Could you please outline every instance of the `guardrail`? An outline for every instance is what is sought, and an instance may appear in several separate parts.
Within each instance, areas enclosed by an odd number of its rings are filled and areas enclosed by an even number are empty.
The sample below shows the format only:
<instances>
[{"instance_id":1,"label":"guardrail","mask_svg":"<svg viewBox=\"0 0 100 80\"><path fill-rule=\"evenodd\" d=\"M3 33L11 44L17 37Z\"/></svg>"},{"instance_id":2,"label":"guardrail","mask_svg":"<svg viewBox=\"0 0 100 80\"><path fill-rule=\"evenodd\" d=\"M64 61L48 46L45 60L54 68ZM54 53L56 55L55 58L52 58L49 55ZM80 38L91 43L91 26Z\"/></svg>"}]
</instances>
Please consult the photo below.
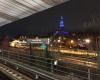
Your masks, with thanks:
<instances>
[{"instance_id":1,"label":"guardrail","mask_svg":"<svg viewBox=\"0 0 100 80\"><path fill-rule=\"evenodd\" d=\"M67 80L72 80L73 78L77 80L99 80L100 78L100 73L99 69L94 69L87 67L76 65L71 64L67 62L64 62L58 59L54 60L56 59L53 59L42 57L31 55L26 54L22 54L15 52L3 50L1 54L0 55L2 58L3 60L3 58L14 60L22 63L25 64L30 65L28 66L34 67L45 70L46 71L50 72L54 74L56 74L67 77L69 79ZM62 78L61 80L63 80Z\"/></svg>"}]
</instances>

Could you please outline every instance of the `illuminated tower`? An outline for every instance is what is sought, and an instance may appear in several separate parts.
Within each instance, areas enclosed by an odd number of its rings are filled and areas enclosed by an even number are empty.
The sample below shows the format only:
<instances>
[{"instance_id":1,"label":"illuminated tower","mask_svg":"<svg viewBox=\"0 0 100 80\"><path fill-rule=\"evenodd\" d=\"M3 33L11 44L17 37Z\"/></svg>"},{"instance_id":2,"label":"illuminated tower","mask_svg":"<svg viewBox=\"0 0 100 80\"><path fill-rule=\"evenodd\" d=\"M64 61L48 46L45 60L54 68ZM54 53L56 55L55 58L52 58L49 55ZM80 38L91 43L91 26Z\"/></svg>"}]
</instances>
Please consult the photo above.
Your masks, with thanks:
<instances>
[{"instance_id":1,"label":"illuminated tower","mask_svg":"<svg viewBox=\"0 0 100 80\"><path fill-rule=\"evenodd\" d=\"M60 31L64 30L64 19L62 15L60 19L60 23L59 27Z\"/></svg>"},{"instance_id":2,"label":"illuminated tower","mask_svg":"<svg viewBox=\"0 0 100 80\"><path fill-rule=\"evenodd\" d=\"M63 16L60 17L59 30L59 35L61 36L68 35L68 32L65 32L64 29L65 24L64 26L64 20Z\"/></svg>"},{"instance_id":3,"label":"illuminated tower","mask_svg":"<svg viewBox=\"0 0 100 80\"><path fill-rule=\"evenodd\" d=\"M55 32L51 38L51 42L49 43L51 43L55 40L56 36L65 37L63 36L68 36L69 34L69 32L65 32L64 29L64 19L62 15L60 18L58 30Z\"/></svg>"}]
</instances>

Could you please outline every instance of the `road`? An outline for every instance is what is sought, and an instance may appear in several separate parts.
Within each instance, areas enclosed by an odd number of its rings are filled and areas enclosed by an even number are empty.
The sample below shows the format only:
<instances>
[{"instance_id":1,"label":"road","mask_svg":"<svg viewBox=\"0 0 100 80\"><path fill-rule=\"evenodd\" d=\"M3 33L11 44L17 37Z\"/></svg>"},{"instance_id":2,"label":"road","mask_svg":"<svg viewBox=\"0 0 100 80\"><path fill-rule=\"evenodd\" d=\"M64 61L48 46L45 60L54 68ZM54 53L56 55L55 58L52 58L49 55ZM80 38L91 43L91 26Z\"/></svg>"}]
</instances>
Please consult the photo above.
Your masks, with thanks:
<instances>
[{"instance_id":1,"label":"road","mask_svg":"<svg viewBox=\"0 0 100 80\"><path fill-rule=\"evenodd\" d=\"M76 64L89 67L94 68L98 68L97 63L96 62L92 62L84 60L78 58L72 57L61 57L58 59L66 62L69 62L73 64Z\"/></svg>"},{"instance_id":2,"label":"road","mask_svg":"<svg viewBox=\"0 0 100 80\"><path fill-rule=\"evenodd\" d=\"M77 50L66 48L59 48L53 47L49 47L49 49L47 50L51 51L58 52L58 51L63 54L69 54L70 53L71 54L83 56L87 56L87 55L91 57L96 57L98 54L97 53L92 51L93 52L91 52L84 50L77 49ZM10 49L12 50L17 49L21 51L26 50L30 49L28 48L30 47L23 47L19 48L21 47L17 48L11 47ZM34 47L34 49L40 50L44 50L39 47ZM32 49L33 49L33 48L32 47Z\"/></svg>"}]
</instances>

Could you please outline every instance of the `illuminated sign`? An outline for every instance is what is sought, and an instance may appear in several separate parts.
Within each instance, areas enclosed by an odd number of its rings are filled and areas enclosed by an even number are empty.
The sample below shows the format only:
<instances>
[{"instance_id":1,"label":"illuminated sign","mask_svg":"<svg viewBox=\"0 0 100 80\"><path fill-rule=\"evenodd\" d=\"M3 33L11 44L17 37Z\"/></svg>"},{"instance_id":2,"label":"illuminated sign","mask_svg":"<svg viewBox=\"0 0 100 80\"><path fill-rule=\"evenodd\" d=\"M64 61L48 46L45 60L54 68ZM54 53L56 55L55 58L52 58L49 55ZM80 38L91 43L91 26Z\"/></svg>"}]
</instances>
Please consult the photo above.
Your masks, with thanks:
<instances>
[{"instance_id":1,"label":"illuminated sign","mask_svg":"<svg viewBox=\"0 0 100 80\"><path fill-rule=\"evenodd\" d=\"M40 47L43 49L46 49L47 48L46 44L42 43Z\"/></svg>"},{"instance_id":2,"label":"illuminated sign","mask_svg":"<svg viewBox=\"0 0 100 80\"><path fill-rule=\"evenodd\" d=\"M43 44L41 43L49 44L50 43L50 39L48 38L44 38L42 39L27 39L27 43L31 44L29 43L34 44Z\"/></svg>"}]
</instances>

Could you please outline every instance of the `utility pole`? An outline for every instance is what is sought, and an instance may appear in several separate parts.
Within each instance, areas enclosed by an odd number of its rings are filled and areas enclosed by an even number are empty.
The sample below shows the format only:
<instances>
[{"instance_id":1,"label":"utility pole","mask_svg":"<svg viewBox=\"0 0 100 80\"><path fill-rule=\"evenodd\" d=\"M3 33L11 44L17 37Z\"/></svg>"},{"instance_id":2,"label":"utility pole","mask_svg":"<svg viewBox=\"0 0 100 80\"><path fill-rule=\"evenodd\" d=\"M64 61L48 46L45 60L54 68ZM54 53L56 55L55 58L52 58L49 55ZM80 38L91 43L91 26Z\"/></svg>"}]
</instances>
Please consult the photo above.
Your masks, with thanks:
<instances>
[{"instance_id":1,"label":"utility pole","mask_svg":"<svg viewBox=\"0 0 100 80\"><path fill-rule=\"evenodd\" d=\"M30 42L29 47L29 54L31 57L32 53L32 44Z\"/></svg>"},{"instance_id":2,"label":"utility pole","mask_svg":"<svg viewBox=\"0 0 100 80\"><path fill-rule=\"evenodd\" d=\"M91 75L90 68L88 68L88 80L91 80Z\"/></svg>"}]
</instances>

